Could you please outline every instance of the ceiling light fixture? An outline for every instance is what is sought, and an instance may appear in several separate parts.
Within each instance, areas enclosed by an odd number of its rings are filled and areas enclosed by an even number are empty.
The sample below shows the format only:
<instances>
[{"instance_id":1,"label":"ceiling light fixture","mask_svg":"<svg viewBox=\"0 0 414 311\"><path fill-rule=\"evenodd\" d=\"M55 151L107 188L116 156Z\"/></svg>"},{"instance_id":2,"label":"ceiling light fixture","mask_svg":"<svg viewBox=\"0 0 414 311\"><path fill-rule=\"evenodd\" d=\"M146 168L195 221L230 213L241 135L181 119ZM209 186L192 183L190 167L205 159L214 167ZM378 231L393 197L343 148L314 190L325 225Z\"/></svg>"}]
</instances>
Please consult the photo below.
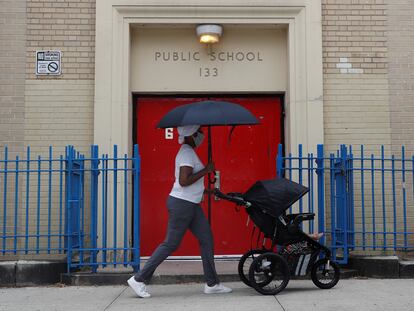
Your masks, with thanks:
<instances>
[{"instance_id":1,"label":"ceiling light fixture","mask_svg":"<svg viewBox=\"0 0 414 311\"><path fill-rule=\"evenodd\" d=\"M222 27L221 25L213 24L199 24L201 25L197 25L196 30L197 35L199 38L200 43L211 44L218 43L220 38L222 34Z\"/></svg>"}]
</instances>

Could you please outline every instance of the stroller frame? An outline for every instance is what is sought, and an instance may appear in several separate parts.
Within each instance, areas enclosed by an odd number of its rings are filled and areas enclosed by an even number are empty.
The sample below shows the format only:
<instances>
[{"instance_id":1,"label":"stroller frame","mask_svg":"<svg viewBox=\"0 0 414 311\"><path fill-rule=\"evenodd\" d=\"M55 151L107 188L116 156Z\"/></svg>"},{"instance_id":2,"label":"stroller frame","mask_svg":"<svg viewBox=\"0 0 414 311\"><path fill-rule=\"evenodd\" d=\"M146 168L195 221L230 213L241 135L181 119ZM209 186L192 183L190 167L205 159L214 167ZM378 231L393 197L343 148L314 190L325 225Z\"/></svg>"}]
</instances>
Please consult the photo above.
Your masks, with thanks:
<instances>
[{"instance_id":1,"label":"stroller frame","mask_svg":"<svg viewBox=\"0 0 414 311\"><path fill-rule=\"evenodd\" d=\"M331 260L331 253L330 249L307 235L300 227L302 222L314 219L315 213L286 214L274 217L256 207L250 202L244 199L242 193L222 193L219 189L215 189L214 193L218 197L244 207L259 230L263 233L265 238L271 238L271 249L261 248L256 249L252 248L241 257L238 267L239 276L244 283L264 295L274 295L282 291L287 285L291 276L302 277L310 275L314 284L320 288L327 289L334 287L338 283L340 276L339 266ZM248 272L245 272L246 262L251 261ZM324 277L330 277L329 282L325 282ZM270 230L270 223L273 223L273 230ZM266 219L266 223L260 222Z\"/></svg>"}]
</instances>

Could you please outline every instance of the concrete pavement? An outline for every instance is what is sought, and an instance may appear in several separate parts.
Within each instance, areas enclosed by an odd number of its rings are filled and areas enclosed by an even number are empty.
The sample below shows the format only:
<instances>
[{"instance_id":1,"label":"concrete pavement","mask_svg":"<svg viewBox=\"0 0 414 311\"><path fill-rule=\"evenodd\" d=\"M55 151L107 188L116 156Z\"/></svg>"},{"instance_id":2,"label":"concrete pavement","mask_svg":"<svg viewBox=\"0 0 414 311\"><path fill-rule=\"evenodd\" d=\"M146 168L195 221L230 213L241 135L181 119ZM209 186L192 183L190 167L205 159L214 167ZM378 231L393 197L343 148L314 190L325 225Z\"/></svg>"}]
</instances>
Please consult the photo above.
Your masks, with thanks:
<instances>
[{"instance_id":1,"label":"concrete pavement","mask_svg":"<svg viewBox=\"0 0 414 311\"><path fill-rule=\"evenodd\" d=\"M206 295L202 293L203 283L168 285L152 285L148 287L152 297L148 299L137 299L131 289L126 286L63 286L12 288L0 288L0 311L27 310L37 310L41 311L56 310L111 310L178 311L247 310L268 311L290 310L295 311L323 310L336 311L345 310L349 311L360 310L366 311L375 310L389 310L410 311L414 310L414 279L346 279L340 281L336 287L330 290L323 290L316 288L310 280L292 280L284 291L276 296L262 296L240 282L225 283L234 289L234 293L223 295Z\"/></svg>"}]
</instances>

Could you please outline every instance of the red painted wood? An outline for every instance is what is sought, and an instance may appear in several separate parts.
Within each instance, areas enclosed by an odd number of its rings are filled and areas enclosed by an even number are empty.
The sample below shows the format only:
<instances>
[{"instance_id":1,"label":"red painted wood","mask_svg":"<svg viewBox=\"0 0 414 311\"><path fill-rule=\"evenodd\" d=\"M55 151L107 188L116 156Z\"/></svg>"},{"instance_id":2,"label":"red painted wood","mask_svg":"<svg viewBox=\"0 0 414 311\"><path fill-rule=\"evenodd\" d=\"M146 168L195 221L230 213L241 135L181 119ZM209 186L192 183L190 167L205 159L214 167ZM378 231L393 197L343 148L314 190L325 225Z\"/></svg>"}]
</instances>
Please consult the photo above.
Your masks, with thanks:
<instances>
[{"instance_id":1,"label":"red painted wood","mask_svg":"<svg viewBox=\"0 0 414 311\"><path fill-rule=\"evenodd\" d=\"M245 192L256 180L276 177L276 158L277 146L281 141L281 102L279 97L254 97L252 98L209 98L215 100L223 100L240 104L248 109L260 120L261 124L253 126L236 126L229 142L230 127L212 127L213 158L217 169L221 174L221 189L225 192ZM156 125L163 115L176 106L202 100L207 98L138 98L137 103L137 137L141 158L141 256L149 256L164 238L167 226L168 215L165 203L174 181L174 160L179 147L176 129L173 133L174 137L171 141L165 138L165 130L156 129ZM250 247L251 225L246 228L247 214L242 210L237 212L233 203L212 199L212 227L215 243L215 255L243 254ZM199 255L199 247L196 239L188 231L180 247L173 255L178 256ZM196 151L201 160L206 164L207 156L207 140ZM202 204L207 216L207 197Z\"/></svg>"}]
</instances>

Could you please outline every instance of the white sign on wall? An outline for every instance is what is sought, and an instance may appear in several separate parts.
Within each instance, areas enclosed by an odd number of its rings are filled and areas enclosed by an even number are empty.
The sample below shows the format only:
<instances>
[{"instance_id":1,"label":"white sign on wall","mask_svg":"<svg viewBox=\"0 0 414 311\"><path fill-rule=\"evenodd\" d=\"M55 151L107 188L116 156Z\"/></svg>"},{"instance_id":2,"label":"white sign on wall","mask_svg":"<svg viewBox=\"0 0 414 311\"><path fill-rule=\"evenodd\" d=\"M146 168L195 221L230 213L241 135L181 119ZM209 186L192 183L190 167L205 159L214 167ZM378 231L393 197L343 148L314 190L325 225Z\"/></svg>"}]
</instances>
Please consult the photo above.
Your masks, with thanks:
<instances>
[{"instance_id":1,"label":"white sign on wall","mask_svg":"<svg viewBox=\"0 0 414 311\"><path fill-rule=\"evenodd\" d=\"M36 75L60 75L61 73L61 51L37 51L36 54Z\"/></svg>"}]
</instances>

